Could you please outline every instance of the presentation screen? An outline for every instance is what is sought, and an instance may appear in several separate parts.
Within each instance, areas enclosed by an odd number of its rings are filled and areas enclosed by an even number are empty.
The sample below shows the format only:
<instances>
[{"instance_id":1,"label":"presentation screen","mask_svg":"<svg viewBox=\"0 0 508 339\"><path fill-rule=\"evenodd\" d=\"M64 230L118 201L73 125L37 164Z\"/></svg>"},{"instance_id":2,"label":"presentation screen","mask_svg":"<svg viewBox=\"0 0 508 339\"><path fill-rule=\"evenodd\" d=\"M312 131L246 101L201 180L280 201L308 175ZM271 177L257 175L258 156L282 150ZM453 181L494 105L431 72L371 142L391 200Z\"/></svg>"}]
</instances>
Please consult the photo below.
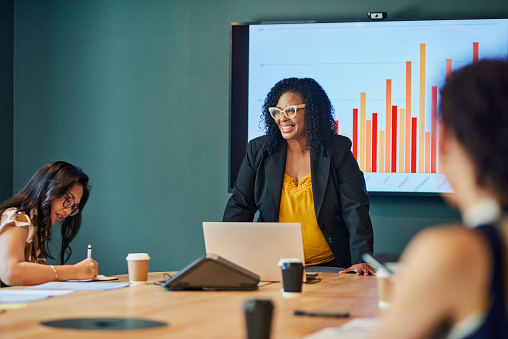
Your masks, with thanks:
<instances>
[{"instance_id":1,"label":"presentation screen","mask_svg":"<svg viewBox=\"0 0 508 339\"><path fill-rule=\"evenodd\" d=\"M365 176L367 190L372 193L429 194L453 192L440 168L439 147L438 105L440 98L439 89L444 83L447 73L484 58L508 59L508 19L475 19L464 20L388 21L316 23L231 24L231 97L230 120L230 191L234 186L234 182L249 140L264 134L264 126L261 122L262 105L269 90L279 80L290 77L309 77L315 79L327 93L335 109L336 133L349 138L352 142L351 150Z\"/></svg>"}]
</instances>

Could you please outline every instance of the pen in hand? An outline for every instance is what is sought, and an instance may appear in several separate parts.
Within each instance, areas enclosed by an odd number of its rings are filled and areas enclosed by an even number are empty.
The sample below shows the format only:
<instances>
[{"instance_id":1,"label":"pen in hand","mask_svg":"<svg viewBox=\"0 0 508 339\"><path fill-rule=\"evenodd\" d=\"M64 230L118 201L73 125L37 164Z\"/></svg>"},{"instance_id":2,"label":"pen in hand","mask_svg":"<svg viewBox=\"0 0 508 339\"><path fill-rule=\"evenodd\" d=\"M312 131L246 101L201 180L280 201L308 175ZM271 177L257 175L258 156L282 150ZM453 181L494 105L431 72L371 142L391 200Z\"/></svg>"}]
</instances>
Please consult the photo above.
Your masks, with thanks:
<instances>
[{"instance_id":1,"label":"pen in hand","mask_svg":"<svg viewBox=\"0 0 508 339\"><path fill-rule=\"evenodd\" d=\"M92 248L91 244L88 245L87 254L87 258L91 258L92 256Z\"/></svg>"},{"instance_id":2,"label":"pen in hand","mask_svg":"<svg viewBox=\"0 0 508 339\"><path fill-rule=\"evenodd\" d=\"M347 312L333 312L313 311L309 311L295 310L294 315L306 316L310 316L331 317L335 317L346 318L350 316L351 315Z\"/></svg>"}]
</instances>

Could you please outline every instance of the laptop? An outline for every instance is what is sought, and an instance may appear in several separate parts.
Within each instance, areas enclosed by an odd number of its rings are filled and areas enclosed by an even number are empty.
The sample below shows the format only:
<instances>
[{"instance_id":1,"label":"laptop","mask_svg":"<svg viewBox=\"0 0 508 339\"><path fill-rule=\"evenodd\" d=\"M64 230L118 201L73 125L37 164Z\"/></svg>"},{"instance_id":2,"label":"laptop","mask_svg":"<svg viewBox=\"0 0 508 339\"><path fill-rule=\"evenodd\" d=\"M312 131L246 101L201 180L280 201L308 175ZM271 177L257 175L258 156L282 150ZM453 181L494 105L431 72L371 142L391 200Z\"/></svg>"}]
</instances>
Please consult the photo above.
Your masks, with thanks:
<instances>
[{"instance_id":1,"label":"laptop","mask_svg":"<svg viewBox=\"0 0 508 339\"><path fill-rule=\"evenodd\" d=\"M278 263L281 258L299 258L304 263L304 256L301 223L253 222L203 222L203 229L206 253L220 256L260 276L260 281L281 281L281 271Z\"/></svg>"}]
</instances>

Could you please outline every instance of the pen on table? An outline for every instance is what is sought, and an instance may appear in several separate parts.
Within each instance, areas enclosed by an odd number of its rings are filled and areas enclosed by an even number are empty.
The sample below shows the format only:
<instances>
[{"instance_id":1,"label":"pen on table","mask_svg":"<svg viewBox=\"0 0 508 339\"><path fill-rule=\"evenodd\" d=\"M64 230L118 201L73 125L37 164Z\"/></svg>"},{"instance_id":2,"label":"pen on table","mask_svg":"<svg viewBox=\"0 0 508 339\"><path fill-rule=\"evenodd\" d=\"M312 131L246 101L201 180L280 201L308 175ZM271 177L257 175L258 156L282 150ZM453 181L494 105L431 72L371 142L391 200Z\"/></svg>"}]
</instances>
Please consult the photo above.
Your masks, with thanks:
<instances>
[{"instance_id":1,"label":"pen on table","mask_svg":"<svg viewBox=\"0 0 508 339\"><path fill-rule=\"evenodd\" d=\"M314 311L307 311L295 310L293 315L308 316L329 317L338 317L343 318L348 317L351 315L347 312L334 312Z\"/></svg>"},{"instance_id":2,"label":"pen on table","mask_svg":"<svg viewBox=\"0 0 508 339\"><path fill-rule=\"evenodd\" d=\"M92 256L92 248L91 244L88 245L87 254L87 258L91 258Z\"/></svg>"}]
</instances>

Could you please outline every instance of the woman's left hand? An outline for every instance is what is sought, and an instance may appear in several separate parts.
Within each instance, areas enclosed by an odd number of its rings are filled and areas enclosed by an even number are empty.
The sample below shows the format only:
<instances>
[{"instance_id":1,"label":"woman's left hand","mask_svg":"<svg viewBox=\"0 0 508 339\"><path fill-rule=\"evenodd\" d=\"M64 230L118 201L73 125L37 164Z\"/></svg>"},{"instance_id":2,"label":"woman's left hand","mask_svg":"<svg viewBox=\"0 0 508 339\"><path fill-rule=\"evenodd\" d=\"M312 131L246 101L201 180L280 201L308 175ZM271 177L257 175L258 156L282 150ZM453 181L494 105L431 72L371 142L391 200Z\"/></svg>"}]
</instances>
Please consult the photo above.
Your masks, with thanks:
<instances>
[{"instance_id":1,"label":"woman's left hand","mask_svg":"<svg viewBox=\"0 0 508 339\"><path fill-rule=\"evenodd\" d=\"M343 274L347 273L354 272L358 275L363 275L368 276L366 275L371 275L375 276L376 270L368 264L364 263L360 263L358 264L352 265L352 266L346 269L339 272L339 274Z\"/></svg>"}]
</instances>

